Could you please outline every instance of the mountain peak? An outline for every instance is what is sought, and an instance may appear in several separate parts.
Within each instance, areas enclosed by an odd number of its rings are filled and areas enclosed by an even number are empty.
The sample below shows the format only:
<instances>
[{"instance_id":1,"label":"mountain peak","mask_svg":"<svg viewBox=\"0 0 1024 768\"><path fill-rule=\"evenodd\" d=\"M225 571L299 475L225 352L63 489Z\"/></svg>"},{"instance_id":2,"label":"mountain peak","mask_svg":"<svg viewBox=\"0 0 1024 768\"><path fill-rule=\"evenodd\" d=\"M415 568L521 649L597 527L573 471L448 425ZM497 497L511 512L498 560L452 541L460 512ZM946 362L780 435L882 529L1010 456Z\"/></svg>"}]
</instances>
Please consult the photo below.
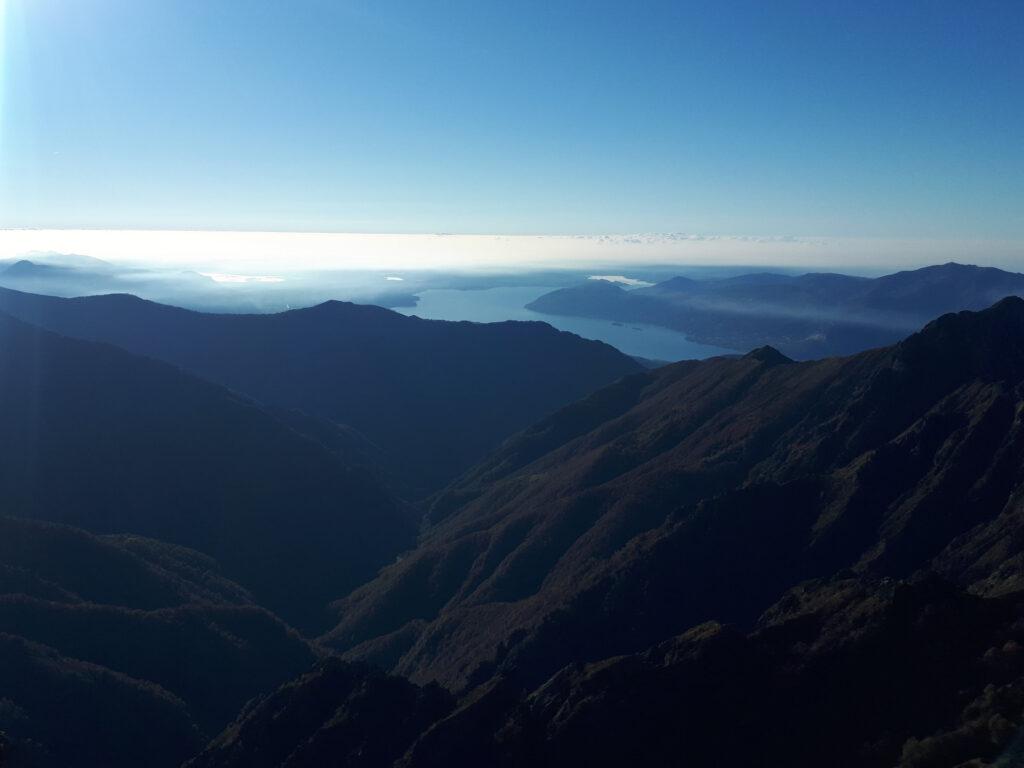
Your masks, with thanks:
<instances>
[{"instance_id":1,"label":"mountain peak","mask_svg":"<svg viewBox=\"0 0 1024 768\"><path fill-rule=\"evenodd\" d=\"M332 312L340 314L349 313L373 313L383 315L399 314L390 309L371 304L363 304L347 301L334 299L330 299L309 307L289 310L290 313L307 311L320 312Z\"/></svg>"},{"instance_id":2,"label":"mountain peak","mask_svg":"<svg viewBox=\"0 0 1024 768\"><path fill-rule=\"evenodd\" d=\"M742 356L743 358L757 360L769 365L787 364L795 362L794 361L770 345L766 345L755 349Z\"/></svg>"},{"instance_id":3,"label":"mountain peak","mask_svg":"<svg viewBox=\"0 0 1024 768\"><path fill-rule=\"evenodd\" d=\"M983 310L980 314L991 313L994 315L1002 315L1019 317L1024 317L1024 298L1016 295L1009 295L998 301L987 310Z\"/></svg>"},{"instance_id":4,"label":"mountain peak","mask_svg":"<svg viewBox=\"0 0 1024 768\"><path fill-rule=\"evenodd\" d=\"M983 333L1002 328L1011 328L1015 330L1024 326L1024 298L1014 295L1008 295L985 309L977 311L966 310L953 313L948 313L928 323L916 336L920 336L947 332L954 329L962 332Z\"/></svg>"},{"instance_id":5,"label":"mountain peak","mask_svg":"<svg viewBox=\"0 0 1024 768\"><path fill-rule=\"evenodd\" d=\"M1007 296L985 310L948 313L927 324L922 330L903 341L897 347L899 358L906 365L932 370L934 375L946 377L973 374L992 379L1019 380L1024 377L1024 299L1017 296Z\"/></svg>"},{"instance_id":6,"label":"mountain peak","mask_svg":"<svg viewBox=\"0 0 1024 768\"><path fill-rule=\"evenodd\" d=\"M22 259L11 264L7 268L3 270L3 274L12 277L20 277L35 276L49 273L55 270L56 268L38 264L32 261L26 259Z\"/></svg>"}]
</instances>

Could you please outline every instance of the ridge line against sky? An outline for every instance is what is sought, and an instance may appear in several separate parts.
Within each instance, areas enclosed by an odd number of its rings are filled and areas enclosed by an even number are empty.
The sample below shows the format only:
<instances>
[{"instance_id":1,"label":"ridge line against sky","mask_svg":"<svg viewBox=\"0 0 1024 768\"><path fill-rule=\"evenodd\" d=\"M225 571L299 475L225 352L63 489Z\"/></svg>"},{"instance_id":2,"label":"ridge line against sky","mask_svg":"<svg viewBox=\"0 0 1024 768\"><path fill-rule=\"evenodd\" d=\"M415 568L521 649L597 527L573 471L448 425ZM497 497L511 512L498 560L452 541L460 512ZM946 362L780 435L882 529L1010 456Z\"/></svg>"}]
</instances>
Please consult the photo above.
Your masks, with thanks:
<instances>
[{"instance_id":1,"label":"ridge line against sky","mask_svg":"<svg viewBox=\"0 0 1024 768\"><path fill-rule=\"evenodd\" d=\"M1024 52L1024 5L1017 0L824 3L812 0L623 3L468 0L429 3L401 0L278 3L267 0L0 0L0 226L400 232L505 232L690 231L784 234L806 232L841 237L1024 240Z\"/></svg>"}]
</instances>

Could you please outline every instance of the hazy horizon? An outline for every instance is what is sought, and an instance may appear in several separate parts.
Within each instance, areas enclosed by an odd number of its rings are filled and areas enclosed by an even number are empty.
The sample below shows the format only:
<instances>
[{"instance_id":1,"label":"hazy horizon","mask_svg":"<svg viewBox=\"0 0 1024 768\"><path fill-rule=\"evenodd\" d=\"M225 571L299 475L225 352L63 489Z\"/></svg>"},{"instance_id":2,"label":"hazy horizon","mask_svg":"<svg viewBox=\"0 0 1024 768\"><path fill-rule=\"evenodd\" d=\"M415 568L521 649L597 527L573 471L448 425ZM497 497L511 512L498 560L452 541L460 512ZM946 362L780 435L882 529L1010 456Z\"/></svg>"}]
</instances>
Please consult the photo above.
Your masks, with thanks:
<instances>
[{"instance_id":1,"label":"hazy horizon","mask_svg":"<svg viewBox=\"0 0 1024 768\"><path fill-rule=\"evenodd\" d=\"M131 266L170 267L226 272L279 272L324 270L525 271L548 269L571 269L687 267L748 267L753 270L782 268L874 274L952 261L1024 271L1024 242L1013 240L967 240L892 238L770 237L645 233L614 235L485 235L165 230L37 229L1 229L0 234L0 259L25 258L48 253L82 255Z\"/></svg>"}]
</instances>

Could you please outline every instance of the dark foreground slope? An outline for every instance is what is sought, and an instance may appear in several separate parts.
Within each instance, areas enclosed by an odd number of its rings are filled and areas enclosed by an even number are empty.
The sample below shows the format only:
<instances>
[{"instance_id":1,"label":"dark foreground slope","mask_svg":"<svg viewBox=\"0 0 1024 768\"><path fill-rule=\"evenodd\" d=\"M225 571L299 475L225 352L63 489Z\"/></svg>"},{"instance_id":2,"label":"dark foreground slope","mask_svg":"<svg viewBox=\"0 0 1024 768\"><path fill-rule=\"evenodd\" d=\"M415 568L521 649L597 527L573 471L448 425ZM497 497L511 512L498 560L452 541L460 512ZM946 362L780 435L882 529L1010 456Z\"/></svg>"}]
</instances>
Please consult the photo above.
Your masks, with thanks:
<instances>
[{"instance_id":1,"label":"dark foreground slope","mask_svg":"<svg viewBox=\"0 0 1024 768\"><path fill-rule=\"evenodd\" d=\"M638 653L567 665L534 689L510 668L456 700L433 686L423 687L336 661L342 671L304 676L248 709L191 764L189 768L282 767L526 768L710 765L740 768L755 766L950 768L1020 765L1024 727L1024 598L1019 594L984 599L937 580L881 581L842 575L829 580L809 582L785 594L748 633L714 622L701 624Z\"/></svg>"},{"instance_id":2,"label":"dark foreground slope","mask_svg":"<svg viewBox=\"0 0 1024 768\"><path fill-rule=\"evenodd\" d=\"M523 690L512 677L496 680L427 732L412 747L401 765L409 768L488 765L503 768L574 766L760 766L945 768L1019 765L1023 755L1016 741L1024 723L1024 659L1020 658L1022 598L980 599L938 583L879 585L850 579L804 586L768 613L755 632L747 635L716 623L702 624L639 653L566 667L534 691Z\"/></svg>"},{"instance_id":3,"label":"dark foreground slope","mask_svg":"<svg viewBox=\"0 0 1024 768\"><path fill-rule=\"evenodd\" d=\"M944 316L896 347L813 363L794 363L769 348L738 358L679 364L625 379L528 429L448 490L436 503L420 547L337 605L340 623L324 640L354 659L374 661L422 686L438 680L458 698L451 712L422 732L396 762L384 757L377 765L427 766L818 765L926 768L1012 764L1024 717L1024 423L1024 300L1008 299L983 312ZM281 754L292 754L295 732L274 726L302 712L286 706L287 717L249 710L203 757L202 766L227 765L250 753L240 734L256 729ZM321 740L316 765L346 765ZM353 686L341 684L325 709L348 702Z\"/></svg>"},{"instance_id":4,"label":"dark foreground slope","mask_svg":"<svg viewBox=\"0 0 1024 768\"><path fill-rule=\"evenodd\" d=\"M247 700L306 670L314 661L315 652L282 622L254 604L246 591L219 575L215 562L196 552L140 538L99 537L65 526L0 517L0 732L5 732L10 766L176 766L227 723Z\"/></svg>"},{"instance_id":5,"label":"dark foreground slope","mask_svg":"<svg viewBox=\"0 0 1024 768\"><path fill-rule=\"evenodd\" d=\"M439 686L418 687L401 678L390 676L365 665L351 664L330 657L312 671L249 706L238 721L211 743L204 752L188 763L186 768L273 768L281 765L290 768L376 768L390 765L401 758L423 731L449 714L455 707L454 697Z\"/></svg>"},{"instance_id":6,"label":"dark foreground slope","mask_svg":"<svg viewBox=\"0 0 1024 768\"><path fill-rule=\"evenodd\" d=\"M1024 275L997 269L950 263L870 279L839 274L811 273L800 275L757 273L721 279L699 280L677 277L647 288L628 290L609 282L593 281L545 294L528 306L537 312L656 324L679 330L696 340L744 352L762 345L773 345L795 359L813 359L830 355L849 354L898 341L930 320L948 312L983 309L1007 295L1024 295Z\"/></svg>"},{"instance_id":7,"label":"dark foreground slope","mask_svg":"<svg viewBox=\"0 0 1024 768\"><path fill-rule=\"evenodd\" d=\"M0 315L0 497L6 514L66 523L98 533L135 533L195 548L218 559L228 575L252 591L259 601L299 625L317 625L327 600L359 584L412 543L417 522L366 475L351 470L318 442L305 438L243 398L157 361L140 358L110 346L64 338Z\"/></svg>"},{"instance_id":8,"label":"dark foreground slope","mask_svg":"<svg viewBox=\"0 0 1024 768\"><path fill-rule=\"evenodd\" d=\"M269 315L224 315L197 313L122 295L61 299L0 289L0 311L65 335L113 343L130 351L170 362L272 406L291 408L354 427L383 449L408 485L423 492L443 484L477 461L507 437L550 412L640 368L639 364L607 345L560 332L543 323L456 323L408 317L377 307L331 302L310 308Z\"/></svg>"}]
</instances>

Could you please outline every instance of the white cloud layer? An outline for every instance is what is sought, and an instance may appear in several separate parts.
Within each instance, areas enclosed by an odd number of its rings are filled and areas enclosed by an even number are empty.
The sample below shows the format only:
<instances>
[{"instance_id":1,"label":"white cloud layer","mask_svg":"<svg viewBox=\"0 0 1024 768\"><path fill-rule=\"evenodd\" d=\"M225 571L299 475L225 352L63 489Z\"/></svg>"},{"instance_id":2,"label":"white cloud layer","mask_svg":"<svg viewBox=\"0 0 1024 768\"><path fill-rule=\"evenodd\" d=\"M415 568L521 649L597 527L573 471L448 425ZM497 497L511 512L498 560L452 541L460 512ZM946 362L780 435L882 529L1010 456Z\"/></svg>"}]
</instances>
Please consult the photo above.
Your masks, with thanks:
<instances>
[{"instance_id":1,"label":"white cloud layer","mask_svg":"<svg viewBox=\"0 0 1024 768\"><path fill-rule=\"evenodd\" d=\"M283 282L284 278L278 276L260 275L247 275L213 272L201 272L199 273L219 283L276 283Z\"/></svg>"},{"instance_id":2,"label":"white cloud layer","mask_svg":"<svg viewBox=\"0 0 1024 768\"><path fill-rule=\"evenodd\" d=\"M594 280L598 280L620 284L629 287L642 287L654 285L653 283L639 279L621 275L590 275L587 279Z\"/></svg>"}]
</instances>

